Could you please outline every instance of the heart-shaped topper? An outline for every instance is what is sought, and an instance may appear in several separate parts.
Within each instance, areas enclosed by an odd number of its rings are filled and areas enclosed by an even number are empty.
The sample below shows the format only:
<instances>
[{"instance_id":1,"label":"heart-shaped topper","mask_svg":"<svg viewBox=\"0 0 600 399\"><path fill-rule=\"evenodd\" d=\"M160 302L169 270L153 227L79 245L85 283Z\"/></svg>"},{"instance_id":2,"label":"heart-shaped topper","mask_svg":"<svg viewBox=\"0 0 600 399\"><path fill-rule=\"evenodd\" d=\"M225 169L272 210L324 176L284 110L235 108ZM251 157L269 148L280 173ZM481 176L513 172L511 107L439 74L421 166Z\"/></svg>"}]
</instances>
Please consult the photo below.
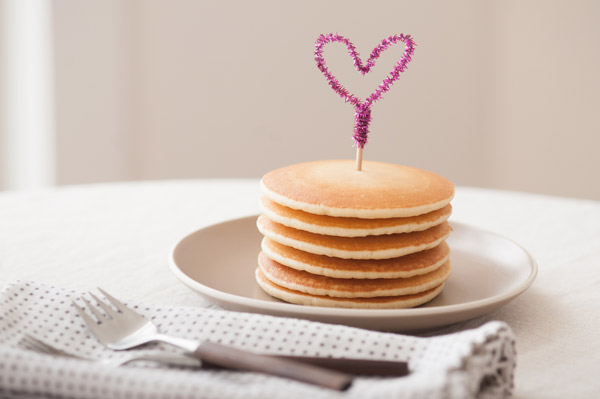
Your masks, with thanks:
<instances>
[{"instance_id":1,"label":"heart-shaped topper","mask_svg":"<svg viewBox=\"0 0 600 399\"><path fill-rule=\"evenodd\" d=\"M367 141L369 125L371 118L371 107L373 103L381 98L383 93L387 92L400 75L406 68L414 52L415 43L409 35L394 35L382 40L380 44L373 49L365 65L364 66L358 53L350 40L340 35L330 33L325 35L321 34L315 43L315 60L319 69L326 77L332 89L342 97L346 102L350 102L355 108L355 122L353 138L357 146L357 167L359 171L362 158L362 151ZM331 42L340 42L345 44L354 62L354 66L364 75L369 72L383 51L397 42L403 42L406 46L405 51L399 61L395 64L394 68L373 93L363 101L349 92L333 75L326 67L323 52L324 46Z\"/></svg>"}]
</instances>

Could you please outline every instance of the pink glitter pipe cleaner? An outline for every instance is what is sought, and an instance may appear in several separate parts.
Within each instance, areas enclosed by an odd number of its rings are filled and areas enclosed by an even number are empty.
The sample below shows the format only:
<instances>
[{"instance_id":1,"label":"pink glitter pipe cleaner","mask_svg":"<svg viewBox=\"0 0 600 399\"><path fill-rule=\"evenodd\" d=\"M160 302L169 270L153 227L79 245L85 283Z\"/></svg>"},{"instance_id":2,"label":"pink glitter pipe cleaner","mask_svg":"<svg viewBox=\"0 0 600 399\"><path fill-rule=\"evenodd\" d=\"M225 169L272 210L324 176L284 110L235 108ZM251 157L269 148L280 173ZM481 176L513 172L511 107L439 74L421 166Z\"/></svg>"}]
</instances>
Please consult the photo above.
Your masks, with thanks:
<instances>
[{"instance_id":1,"label":"pink glitter pipe cleaner","mask_svg":"<svg viewBox=\"0 0 600 399\"><path fill-rule=\"evenodd\" d=\"M340 35L330 33L325 35L321 34L315 43L315 60L319 69L326 77L332 89L346 101L351 103L355 108L355 122L353 139L359 149L365 148L371 119L371 107L373 103L381 98L383 93L387 92L400 75L407 67L408 62L410 62L416 45L410 35L394 35L382 40L380 44L373 49L365 65L364 66L358 53L350 40ZM402 41L405 45L405 51L390 73L372 94L363 101L347 91L326 67L323 52L324 46L331 42L340 42L345 44L351 57L354 61L354 66L364 75L369 72L375 64L375 60L391 45Z\"/></svg>"}]
</instances>

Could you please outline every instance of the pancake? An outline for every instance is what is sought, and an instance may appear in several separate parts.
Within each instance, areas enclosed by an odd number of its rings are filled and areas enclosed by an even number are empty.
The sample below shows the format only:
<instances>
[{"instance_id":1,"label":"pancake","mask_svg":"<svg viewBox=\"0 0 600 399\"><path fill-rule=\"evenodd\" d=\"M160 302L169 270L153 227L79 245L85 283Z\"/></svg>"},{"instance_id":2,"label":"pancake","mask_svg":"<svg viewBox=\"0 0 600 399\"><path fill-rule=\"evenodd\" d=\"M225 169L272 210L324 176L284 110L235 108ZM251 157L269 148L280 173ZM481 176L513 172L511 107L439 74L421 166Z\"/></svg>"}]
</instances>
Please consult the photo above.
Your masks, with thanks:
<instances>
[{"instance_id":1,"label":"pancake","mask_svg":"<svg viewBox=\"0 0 600 399\"><path fill-rule=\"evenodd\" d=\"M318 234L348 237L360 237L370 235L377 235L403 233L425 230L446 221L452 212L452 208L449 204L440 209L421 215L410 217L379 219L366 219L347 217L336 217L324 215L317 215L286 207L276 203L264 196L261 199L261 207L263 212L269 219L289 227Z\"/></svg>"},{"instance_id":2,"label":"pancake","mask_svg":"<svg viewBox=\"0 0 600 399\"><path fill-rule=\"evenodd\" d=\"M446 178L426 170L400 165L369 161L363 161L362 171L357 171L353 160L330 160L310 162L292 165L274 170L264 175L261 181L261 188L265 196L280 205L314 214L340 217L379 218L409 217L427 213L440 209L447 205L454 195L454 186Z\"/></svg>"},{"instance_id":3,"label":"pancake","mask_svg":"<svg viewBox=\"0 0 600 399\"><path fill-rule=\"evenodd\" d=\"M417 306L428 302L437 296L442 291L444 284L442 284L429 290L416 294L411 295L368 298L338 298L326 296L319 296L292 290L278 285L269 280L264 274L258 266L255 273L256 280L260 287L268 294L274 297L288 302L302 305L351 308L389 309L408 308Z\"/></svg>"},{"instance_id":4,"label":"pancake","mask_svg":"<svg viewBox=\"0 0 600 399\"><path fill-rule=\"evenodd\" d=\"M450 273L450 262L446 261L441 267L429 273L407 278L383 279L343 279L311 274L305 271L300 271L280 264L267 257L264 252L260 252L258 260L259 267L267 279L276 284L294 291L298 291L314 295L349 298L363 298L408 295L416 294L434 288L445 282Z\"/></svg>"},{"instance_id":5,"label":"pancake","mask_svg":"<svg viewBox=\"0 0 600 399\"><path fill-rule=\"evenodd\" d=\"M313 254L280 244L265 237L261 244L262 251L271 259L285 266L319 275L338 278L374 279L389 278L407 278L422 274L428 273L438 268L449 259L450 250L445 241L431 249L395 258L374 260L367 259L363 260L334 258L322 255Z\"/></svg>"},{"instance_id":6,"label":"pancake","mask_svg":"<svg viewBox=\"0 0 600 399\"><path fill-rule=\"evenodd\" d=\"M257 221L257 227L262 234L272 240L284 245L315 254L347 259L387 259L402 256L432 248L438 245L447 238L451 231L448 221L423 231L387 235L360 237L339 237L316 234L291 228L272 221L264 215L260 215Z\"/></svg>"}]
</instances>

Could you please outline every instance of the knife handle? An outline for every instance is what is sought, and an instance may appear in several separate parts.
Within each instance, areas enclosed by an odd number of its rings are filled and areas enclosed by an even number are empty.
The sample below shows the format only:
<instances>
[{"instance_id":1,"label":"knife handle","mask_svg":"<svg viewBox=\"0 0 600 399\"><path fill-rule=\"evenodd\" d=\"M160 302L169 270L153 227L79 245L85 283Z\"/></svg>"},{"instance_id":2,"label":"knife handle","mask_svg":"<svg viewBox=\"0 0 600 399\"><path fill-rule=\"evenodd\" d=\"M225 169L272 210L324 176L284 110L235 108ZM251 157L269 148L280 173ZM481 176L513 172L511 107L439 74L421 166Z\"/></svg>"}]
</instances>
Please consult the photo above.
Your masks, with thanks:
<instances>
[{"instance_id":1,"label":"knife handle","mask_svg":"<svg viewBox=\"0 0 600 399\"><path fill-rule=\"evenodd\" d=\"M403 361L370 360L366 359L340 358L317 357L297 356L291 356L271 355L274 357L285 359L293 360L326 368L335 370L354 375L376 376L387 377L399 377L409 375L408 363Z\"/></svg>"},{"instance_id":2,"label":"knife handle","mask_svg":"<svg viewBox=\"0 0 600 399\"><path fill-rule=\"evenodd\" d=\"M298 356L270 355L268 356L306 363L334 370L340 371L344 373L362 376L397 377L401 377L409 374L408 363L403 361L388 361L350 358L338 358L316 357ZM220 366L213 364L205 359L202 366L206 368L219 368Z\"/></svg>"},{"instance_id":3,"label":"knife handle","mask_svg":"<svg viewBox=\"0 0 600 399\"><path fill-rule=\"evenodd\" d=\"M204 362L230 369L259 372L300 381L340 391L348 389L352 382L353 376L339 371L328 369L308 363L303 363L293 359L281 358L273 356L258 354L211 342L202 342L194 352L194 356Z\"/></svg>"}]
</instances>

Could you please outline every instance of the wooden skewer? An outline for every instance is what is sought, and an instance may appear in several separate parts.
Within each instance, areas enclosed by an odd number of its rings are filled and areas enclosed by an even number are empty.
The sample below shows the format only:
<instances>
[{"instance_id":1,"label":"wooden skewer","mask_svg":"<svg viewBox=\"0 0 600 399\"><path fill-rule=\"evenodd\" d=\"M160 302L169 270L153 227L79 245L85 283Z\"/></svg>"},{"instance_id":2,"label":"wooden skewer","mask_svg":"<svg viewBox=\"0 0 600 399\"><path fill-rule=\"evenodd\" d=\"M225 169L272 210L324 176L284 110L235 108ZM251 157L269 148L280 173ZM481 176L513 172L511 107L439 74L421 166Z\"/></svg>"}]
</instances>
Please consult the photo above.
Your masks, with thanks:
<instances>
[{"instance_id":1,"label":"wooden skewer","mask_svg":"<svg viewBox=\"0 0 600 399\"><path fill-rule=\"evenodd\" d=\"M363 148L357 147L356 160L356 167L359 172L360 170L361 172L362 168Z\"/></svg>"}]
</instances>

